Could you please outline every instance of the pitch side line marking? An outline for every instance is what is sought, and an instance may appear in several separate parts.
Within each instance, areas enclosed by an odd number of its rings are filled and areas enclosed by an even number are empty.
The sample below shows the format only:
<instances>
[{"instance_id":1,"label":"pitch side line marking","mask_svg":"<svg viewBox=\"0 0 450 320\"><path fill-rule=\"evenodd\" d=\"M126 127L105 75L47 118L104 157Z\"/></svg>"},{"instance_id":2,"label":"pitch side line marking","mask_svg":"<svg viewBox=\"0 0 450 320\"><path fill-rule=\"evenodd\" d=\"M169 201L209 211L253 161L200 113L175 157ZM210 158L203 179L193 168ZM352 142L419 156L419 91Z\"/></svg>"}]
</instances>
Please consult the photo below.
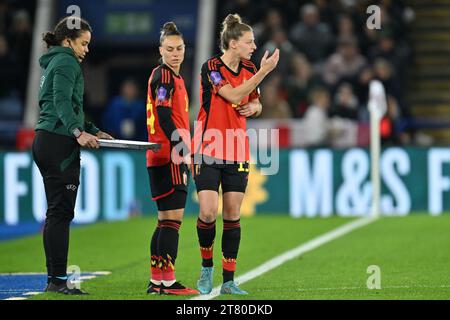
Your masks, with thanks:
<instances>
[{"instance_id":1,"label":"pitch side line marking","mask_svg":"<svg viewBox=\"0 0 450 320\"><path fill-rule=\"evenodd\" d=\"M45 272L10 272L8 273L0 273L0 276L5 275L47 275L47 273ZM108 275L112 273L109 271L98 271L92 272L87 271L81 273L87 273L95 275Z\"/></svg>"},{"instance_id":2,"label":"pitch side line marking","mask_svg":"<svg viewBox=\"0 0 450 320\"><path fill-rule=\"evenodd\" d=\"M345 291L350 290L371 291L376 292L382 289L417 289L421 288L438 289L446 289L450 288L450 285L431 286L425 285L413 285L409 286L405 285L406 286L384 286L380 289L369 289L363 286L357 287L341 287L319 288L302 288L290 290L259 290L256 292L282 292L289 293L300 292L313 291L311 292L318 291L334 291L338 290Z\"/></svg>"},{"instance_id":3,"label":"pitch side line marking","mask_svg":"<svg viewBox=\"0 0 450 320\"><path fill-rule=\"evenodd\" d=\"M29 296L39 295L45 292L41 291L32 291L22 292L26 290L32 290L30 289L19 289L17 290L7 290L4 292L15 292L23 296L14 297L10 297L2 300L27 300ZM90 276L80 276L79 280L71 281L74 283L81 283L85 280L88 280L96 278L97 276L104 275L109 275L112 273L109 271L97 271L93 272L86 272L86 274L93 274ZM3 275L47 275L47 273L25 272L19 273L21 272L17 273L0 273L0 276ZM0 293L2 293L2 290L0 290Z\"/></svg>"},{"instance_id":4,"label":"pitch side line marking","mask_svg":"<svg viewBox=\"0 0 450 320\"><path fill-rule=\"evenodd\" d=\"M302 254L313 250L354 230L365 226L377 220L379 217L365 217L351 222L337 228L300 245L299 246L273 258L252 270L240 276L235 279L236 283L242 284L262 275L267 272L278 267L288 261L296 258ZM210 300L220 295L220 286L214 287L211 293L207 295L202 295L189 299L192 300Z\"/></svg>"}]
</instances>

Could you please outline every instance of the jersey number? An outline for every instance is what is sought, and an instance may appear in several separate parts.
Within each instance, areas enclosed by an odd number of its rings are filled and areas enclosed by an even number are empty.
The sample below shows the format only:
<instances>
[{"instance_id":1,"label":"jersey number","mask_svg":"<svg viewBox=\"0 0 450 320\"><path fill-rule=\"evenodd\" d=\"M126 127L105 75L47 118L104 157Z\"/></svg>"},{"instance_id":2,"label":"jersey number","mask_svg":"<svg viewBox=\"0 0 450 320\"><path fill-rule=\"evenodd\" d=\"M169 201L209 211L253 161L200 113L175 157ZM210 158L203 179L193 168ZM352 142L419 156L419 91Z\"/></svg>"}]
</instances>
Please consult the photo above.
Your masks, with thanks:
<instances>
[{"instance_id":1,"label":"jersey number","mask_svg":"<svg viewBox=\"0 0 450 320\"><path fill-rule=\"evenodd\" d=\"M151 133L149 134L154 134L155 132L154 121L155 123L155 117L153 113L153 107L150 98L148 98L147 107L146 105L147 115L149 111L150 113L150 117L147 118L147 126L151 127L150 128L149 132Z\"/></svg>"},{"instance_id":2,"label":"jersey number","mask_svg":"<svg viewBox=\"0 0 450 320\"><path fill-rule=\"evenodd\" d=\"M249 162L247 161L245 162L239 163L238 172L248 172L250 171L249 166Z\"/></svg>"}]
</instances>

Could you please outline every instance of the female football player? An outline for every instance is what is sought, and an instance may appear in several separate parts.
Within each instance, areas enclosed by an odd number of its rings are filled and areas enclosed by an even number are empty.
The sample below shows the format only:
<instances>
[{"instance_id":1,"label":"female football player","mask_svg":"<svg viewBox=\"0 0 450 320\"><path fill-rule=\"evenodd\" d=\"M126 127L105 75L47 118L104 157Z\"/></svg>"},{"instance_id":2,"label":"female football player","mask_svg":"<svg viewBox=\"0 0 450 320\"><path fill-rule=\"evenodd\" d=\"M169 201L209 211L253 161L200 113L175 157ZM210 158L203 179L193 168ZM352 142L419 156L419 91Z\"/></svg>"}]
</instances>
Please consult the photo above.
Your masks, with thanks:
<instances>
[{"instance_id":1,"label":"female football player","mask_svg":"<svg viewBox=\"0 0 450 320\"><path fill-rule=\"evenodd\" d=\"M201 71L201 105L193 141L194 163L194 175L199 201L200 211L197 223L197 230L202 260L202 270L197 286L201 294L210 293L212 289L213 269L213 246L215 235L215 223L218 209L219 185L222 187L223 199L222 269L223 281L221 294L247 294L234 283L234 275L241 236L240 217L240 210L248 180L249 168L249 147L246 133L246 118L259 116L262 109L259 99L258 85L277 65L280 56L277 48L269 58L269 52L264 52L259 71L250 60L256 48L252 28L241 21L238 14L229 14L223 22L220 40L222 53L207 60L203 65Z\"/></svg>"},{"instance_id":2,"label":"female football player","mask_svg":"<svg viewBox=\"0 0 450 320\"><path fill-rule=\"evenodd\" d=\"M147 151L147 163L152 199L156 202L158 210L158 223L151 239L151 278L146 293L154 293L179 295L198 294L197 290L187 288L177 281L175 275L175 263L178 249L179 231L182 221L186 201L190 159L189 148L190 141L188 99L184 81L180 74L180 68L184 59L185 47L182 35L173 22L166 22L163 27L160 36L160 51L162 63L152 71L148 84L147 115L148 141L161 144L161 150L157 152Z\"/></svg>"}]
</instances>

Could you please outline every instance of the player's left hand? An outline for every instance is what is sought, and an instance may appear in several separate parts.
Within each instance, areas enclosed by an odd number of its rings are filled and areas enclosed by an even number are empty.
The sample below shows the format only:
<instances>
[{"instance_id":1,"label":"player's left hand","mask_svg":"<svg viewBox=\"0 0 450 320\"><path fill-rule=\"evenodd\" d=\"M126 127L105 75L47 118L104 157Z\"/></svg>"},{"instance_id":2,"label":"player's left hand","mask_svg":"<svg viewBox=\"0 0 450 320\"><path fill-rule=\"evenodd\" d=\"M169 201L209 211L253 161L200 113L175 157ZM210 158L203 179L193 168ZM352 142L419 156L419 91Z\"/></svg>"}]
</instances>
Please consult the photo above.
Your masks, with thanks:
<instances>
[{"instance_id":1,"label":"player's left hand","mask_svg":"<svg viewBox=\"0 0 450 320\"><path fill-rule=\"evenodd\" d=\"M259 114L261 110L261 104L257 102L250 102L248 103L240 106L235 109L239 112L239 114L245 117L250 117L256 114Z\"/></svg>"},{"instance_id":2,"label":"player's left hand","mask_svg":"<svg viewBox=\"0 0 450 320\"><path fill-rule=\"evenodd\" d=\"M96 135L99 139L115 140L114 139L114 138L110 135L109 134L102 131L98 131Z\"/></svg>"}]
</instances>

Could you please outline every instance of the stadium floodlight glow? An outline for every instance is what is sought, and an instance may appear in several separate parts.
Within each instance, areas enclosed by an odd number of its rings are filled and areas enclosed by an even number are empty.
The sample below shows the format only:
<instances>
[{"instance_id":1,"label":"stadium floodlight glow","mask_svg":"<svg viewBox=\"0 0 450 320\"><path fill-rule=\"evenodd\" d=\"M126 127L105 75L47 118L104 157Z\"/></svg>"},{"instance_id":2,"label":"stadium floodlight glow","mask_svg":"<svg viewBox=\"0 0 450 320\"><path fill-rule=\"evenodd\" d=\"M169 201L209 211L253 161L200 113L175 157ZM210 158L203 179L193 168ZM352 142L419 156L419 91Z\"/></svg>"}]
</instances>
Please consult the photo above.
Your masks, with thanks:
<instances>
[{"instance_id":1,"label":"stadium floodlight glow","mask_svg":"<svg viewBox=\"0 0 450 320\"><path fill-rule=\"evenodd\" d=\"M370 145L371 167L372 200L371 216L380 216L380 174L379 170L381 141L380 143L380 122L387 109L385 90L382 83L377 80L372 80L369 85L369 96L368 107L370 114Z\"/></svg>"}]
</instances>

